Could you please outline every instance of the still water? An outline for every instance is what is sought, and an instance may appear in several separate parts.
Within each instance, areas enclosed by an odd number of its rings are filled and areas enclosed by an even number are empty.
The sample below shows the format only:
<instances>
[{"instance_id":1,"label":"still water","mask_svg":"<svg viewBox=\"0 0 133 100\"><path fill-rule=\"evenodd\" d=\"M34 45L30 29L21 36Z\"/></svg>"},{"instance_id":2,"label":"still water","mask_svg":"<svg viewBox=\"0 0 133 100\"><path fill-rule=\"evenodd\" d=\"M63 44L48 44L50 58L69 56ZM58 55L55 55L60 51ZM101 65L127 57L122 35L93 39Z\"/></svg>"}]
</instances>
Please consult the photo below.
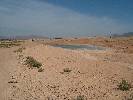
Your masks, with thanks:
<instances>
[{"instance_id":1,"label":"still water","mask_svg":"<svg viewBox=\"0 0 133 100\"><path fill-rule=\"evenodd\" d=\"M104 47L91 45L80 45L74 44L76 45L54 45L54 47L59 47L67 49L75 50L76 49L82 49L95 50L105 50L107 48Z\"/></svg>"}]
</instances>

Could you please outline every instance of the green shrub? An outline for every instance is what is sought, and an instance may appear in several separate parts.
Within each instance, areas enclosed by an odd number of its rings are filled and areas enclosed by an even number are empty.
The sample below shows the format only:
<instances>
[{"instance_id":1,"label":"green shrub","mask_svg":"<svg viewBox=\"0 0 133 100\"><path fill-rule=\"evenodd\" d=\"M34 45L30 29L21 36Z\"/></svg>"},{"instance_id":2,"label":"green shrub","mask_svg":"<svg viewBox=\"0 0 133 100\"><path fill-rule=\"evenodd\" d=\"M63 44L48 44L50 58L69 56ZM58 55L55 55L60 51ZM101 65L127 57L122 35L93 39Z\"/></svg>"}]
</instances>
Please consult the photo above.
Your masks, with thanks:
<instances>
[{"instance_id":1,"label":"green shrub","mask_svg":"<svg viewBox=\"0 0 133 100\"><path fill-rule=\"evenodd\" d=\"M119 89L123 91L126 91L130 89L131 88L131 84L130 84L125 80L121 80L123 81L119 83L118 88Z\"/></svg>"},{"instance_id":2,"label":"green shrub","mask_svg":"<svg viewBox=\"0 0 133 100\"><path fill-rule=\"evenodd\" d=\"M27 58L26 56L26 62L25 60L26 65L31 66L29 67L34 67L39 68L43 65L32 57L28 56Z\"/></svg>"}]
</instances>

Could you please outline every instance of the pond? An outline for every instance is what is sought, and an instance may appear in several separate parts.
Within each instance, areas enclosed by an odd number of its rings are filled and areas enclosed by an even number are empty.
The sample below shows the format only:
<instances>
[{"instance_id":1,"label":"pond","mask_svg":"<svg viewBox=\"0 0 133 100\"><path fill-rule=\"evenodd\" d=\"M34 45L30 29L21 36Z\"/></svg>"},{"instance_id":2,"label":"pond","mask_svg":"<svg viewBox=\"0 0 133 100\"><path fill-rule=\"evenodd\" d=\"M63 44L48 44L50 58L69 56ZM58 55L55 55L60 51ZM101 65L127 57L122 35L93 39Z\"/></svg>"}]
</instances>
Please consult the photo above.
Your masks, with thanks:
<instances>
[{"instance_id":1,"label":"pond","mask_svg":"<svg viewBox=\"0 0 133 100\"><path fill-rule=\"evenodd\" d=\"M59 47L67 49L76 50L77 49L81 49L94 50L105 50L107 48L104 47L92 45L80 45L75 44L71 45L54 45L54 47Z\"/></svg>"}]
</instances>

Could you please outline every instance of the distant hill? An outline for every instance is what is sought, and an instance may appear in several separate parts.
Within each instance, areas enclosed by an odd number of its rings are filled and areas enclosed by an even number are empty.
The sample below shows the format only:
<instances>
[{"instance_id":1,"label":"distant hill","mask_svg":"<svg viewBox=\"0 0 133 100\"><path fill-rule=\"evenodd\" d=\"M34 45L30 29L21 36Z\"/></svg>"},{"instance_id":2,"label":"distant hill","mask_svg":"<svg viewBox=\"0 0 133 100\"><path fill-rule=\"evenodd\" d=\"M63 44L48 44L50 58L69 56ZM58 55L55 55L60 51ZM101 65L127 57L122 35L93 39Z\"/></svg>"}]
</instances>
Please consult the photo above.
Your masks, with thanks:
<instances>
[{"instance_id":1,"label":"distant hill","mask_svg":"<svg viewBox=\"0 0 133 100\"><path fill-rule=\"evenodd\" d=\"M29 35L27 36L16 36L13 38L18 39L34 39L32 38L37 39L48 39L48 37L46 37L39 35Z\"/></svg>"},{"instance_id":2,"label":"distant hill","mask_svg":"<svg viewBox=\"0 0 133 100\"><path fill-rule=\"evenodd\" d=\"M5 36L0 36L0 39L7 39L7 37Z\"/></svg>"},{"instance_id":3,"label":"distant hill","mask_svg":"<svg viewBox=\"0 0 133 100\"><path fill-rule=\"evenodd\" d=\"M118 34L114 34L111 36L116 37L128 37L133 36L133 32L127 32L129 33Z\"/></svg>"},{"instance_id":4,"label":"distant hill","mask_svg":"<svg viewBox=\"0 0 133 100\"><path fill-rule=\"evenodd\" d=\"M46 37L38 35L29 35L25 36L0 36L0 39L19 39L17 40L21 39L19 40L32 39L48 39L48 37Z\"/></svg>"}]
</instances>

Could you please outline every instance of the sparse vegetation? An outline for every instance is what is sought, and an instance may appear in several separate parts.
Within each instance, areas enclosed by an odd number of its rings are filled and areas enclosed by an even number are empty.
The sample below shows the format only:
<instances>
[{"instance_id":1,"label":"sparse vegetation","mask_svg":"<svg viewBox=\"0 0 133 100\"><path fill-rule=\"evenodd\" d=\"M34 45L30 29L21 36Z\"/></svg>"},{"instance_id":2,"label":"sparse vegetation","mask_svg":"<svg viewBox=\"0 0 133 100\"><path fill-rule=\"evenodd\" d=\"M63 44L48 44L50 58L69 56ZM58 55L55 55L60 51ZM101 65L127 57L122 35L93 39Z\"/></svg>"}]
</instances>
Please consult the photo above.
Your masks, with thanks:
<instances>
[{"instance_id":1,"label":"sparse vegetation","mask_svg":"<svg viewBox=\"0 0 133 100\"><path fill-rule=\"evenodd\" d=\"M130 84L125 80L121 80L123 81L119 83L118 88L119 90L126 91L130 89L131 88L131 84Z\"/></svg>"},{"instance_id":2,"label":"sparse vegetation","mask_svg":"<svg viewBox=\"0 0 133 100\"><path fill-rule=\"evenodd\" d=\"M68 68L64 68L62 72L59 73L63 74L66 73L70 73L72 70Z\"/></svg>"},{"instance_id":3,"label":"sparse vegetation","mask_svg":"<svg viewBox=\"0 0 133 100\"><path fill-rule=\"evenodd\" d=\"M43 72L44 70L42 67L38 69L38 72Z\"/></svg>"},{"instance_id":4,"label":"sparse vegetation","mask_svg":"<svg viewBox=\"0 0 133 100\"><path fill-rule=\"evenodd\" d=\"M9 48L15 46L17 46L21 45L21 41L0 41L0 47L3 48Z\"/></svg>"},{"instance_id":5,"label":"sparse vegetation","mask_svg":"<svg viewBox=\"0 0 133 100\"><path fill-rule=\"evenodd\" d=\"M68 68L64 68L63 71L68 73L72 71L72 70Z\"/></svg>"},{"instance_id":6,"label":"sparse vegetation","mask_svg":"<svg viewBox=\"0 0 133 100\"><path fill-rule=\"evenodd\" d=\"M22 47L18 49L13 52L17 52L22 53L22 52L25 48L26 47Z\"/></svg>"},{"instance_id":7,"label":"sparse vegetation","mask_svg":"<svg viewBox=\"0 0 133 100\"><path fill-rule=\"evenodd\" d=\"M29 56L27 57L26 58L25 64L31 67L34 67L39 68L43 65L41 63L36 60L32 57Z\"/></svg>"},{"instance_id":8,"label":"sparse vegetation","mask_svg":"<svg viewBox=\"0 0 133 100\"><path fill-rule=\"evenodd\" d=\"M133 100L133 93L132 93L128 96L130 97L125 97L125 100Z\"/></svg>"},{"instance_id":9,"label":"sparse vegetation","mask_svg":"<svg viewBox=\"0 0 133 100\"><path fill-rule=\"evenodd\" d=\"M83 95L78 95L76 99L77 100L87 100L87 98Z\"/></svg>"},{"instance_id":10,"label":"sparse vegetation","mask_svg":"<svg viewBox=\"0 0 133 100\"><path fill-rule=\"evenodd\" d=\"M14 80L7 82L9 83L19 83L16 81L12 81Z\"/></svg>"},{"instance_id":11,"label":"sparse vegetation","mask_svg":"<svg viewBox=\"0 0 133 100\"><path fill-rule=\"evenodd\" d=\"M66 73L70 73L72 70L68 68L64 68L62 73L61 71L60 73L62 74Z\"/></svg>"},{"instance_id":12,"label":"sparse vegetation","mask_svg":"<svg viewBox=\"0 0 133 100\"><path fill-rule=\"evenodd\" d=\"M24 56L20 54L19 56L18 54L19 59L23 57Z\"/></svg>"}]
</instances>

